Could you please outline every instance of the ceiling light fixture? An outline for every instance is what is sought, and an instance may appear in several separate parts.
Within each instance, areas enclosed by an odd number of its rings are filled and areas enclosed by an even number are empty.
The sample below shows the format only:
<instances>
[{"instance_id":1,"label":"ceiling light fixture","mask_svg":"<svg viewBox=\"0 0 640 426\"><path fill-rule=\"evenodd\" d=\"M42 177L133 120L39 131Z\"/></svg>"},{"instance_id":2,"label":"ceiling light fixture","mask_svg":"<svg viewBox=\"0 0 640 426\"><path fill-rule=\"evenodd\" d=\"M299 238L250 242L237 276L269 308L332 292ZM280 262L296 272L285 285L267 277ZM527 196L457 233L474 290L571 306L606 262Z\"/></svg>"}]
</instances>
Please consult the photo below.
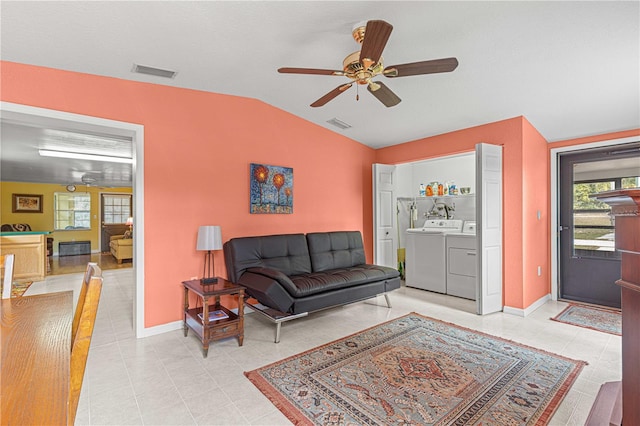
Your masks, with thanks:
<instances>
[{"instance_id":1,"label":"ceiling light fixture","mask_svg":"<svg viewBox=\"0 0 640 426\"><path fill-rule=\"evenodd\" d=\"M131 158L100 155L71 152L61 151L47 150L39 149L39 155L42 156L63 158L74 159L81 159L93 161L113 162L118 163L133 163L133 159Z\"/></svg>"}]
</instances>

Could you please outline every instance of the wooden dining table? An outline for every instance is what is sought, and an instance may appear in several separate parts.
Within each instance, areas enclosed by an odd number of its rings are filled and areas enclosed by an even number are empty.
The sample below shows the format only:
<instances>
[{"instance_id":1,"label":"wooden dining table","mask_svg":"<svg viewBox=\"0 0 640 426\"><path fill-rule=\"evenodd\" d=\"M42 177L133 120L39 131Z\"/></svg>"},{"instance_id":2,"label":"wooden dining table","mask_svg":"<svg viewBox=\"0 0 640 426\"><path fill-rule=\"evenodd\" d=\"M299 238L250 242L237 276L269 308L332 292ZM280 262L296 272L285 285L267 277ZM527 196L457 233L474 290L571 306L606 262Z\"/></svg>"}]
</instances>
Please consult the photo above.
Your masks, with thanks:
<instances>
[{"instance_id":1,"label":"wooden dining table","mask_svg":"<svg viewBox=\"0 0 640 426\"><path fill-rule=\"evenodd\" d=\"M52 293L1 300L1 401L0 424L5 425L66 425L68 418L68 407L70 380L71 334L73 315L73 291Z\"/></svg>"}]
</instances>

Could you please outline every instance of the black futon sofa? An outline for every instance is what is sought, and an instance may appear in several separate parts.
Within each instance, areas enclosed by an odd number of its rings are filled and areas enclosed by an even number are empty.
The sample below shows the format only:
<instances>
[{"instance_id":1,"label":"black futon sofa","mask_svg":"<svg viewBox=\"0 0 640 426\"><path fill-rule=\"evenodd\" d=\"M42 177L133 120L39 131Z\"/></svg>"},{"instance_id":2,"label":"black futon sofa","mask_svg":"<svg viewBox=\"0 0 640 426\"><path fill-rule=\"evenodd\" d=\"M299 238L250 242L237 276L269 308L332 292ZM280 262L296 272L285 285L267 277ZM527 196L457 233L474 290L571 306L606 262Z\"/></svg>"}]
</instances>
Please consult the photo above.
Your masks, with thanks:
<instances>
[{"instance_id":1,"label":"black futon sofa","mask_svg":"<svg viewBox=\"0 0 640 426\"><path fill-rule=\"evenodd\" d=\"M396 269L366 263L361 233L357 231L340 231L303 234L292 234L234 238L223 244L228 279L247 288L247 294L260 302L257 310L277 323L275 342L279 341L281 322L307 315L309 312L362 300L384 294L389 307L389 300L386 293L400 287L400 275Z\"/></svg>"}]
</instances>

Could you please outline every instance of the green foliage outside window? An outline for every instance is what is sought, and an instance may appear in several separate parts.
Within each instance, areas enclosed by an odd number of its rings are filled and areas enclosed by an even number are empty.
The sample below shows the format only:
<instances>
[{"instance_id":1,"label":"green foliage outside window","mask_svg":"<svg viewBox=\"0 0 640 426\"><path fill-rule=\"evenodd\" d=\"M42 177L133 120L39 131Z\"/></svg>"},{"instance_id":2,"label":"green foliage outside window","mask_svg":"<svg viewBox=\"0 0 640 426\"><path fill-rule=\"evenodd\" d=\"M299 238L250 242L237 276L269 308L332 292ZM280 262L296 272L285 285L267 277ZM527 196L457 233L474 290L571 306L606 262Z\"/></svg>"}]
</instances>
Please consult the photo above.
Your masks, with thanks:
<instances>
[{"instance_id":1,"label":"green foliage outside window","mask_svg":"<svg viewBox=\"0 0 640 426\"><path fill-rule=\"evenodd\" d=\"M586 183L574 183L574 201L573 206L574 210L592 210L594 209L609 210L609 206L607 204L590 197L590 195L601 192L616 189L616 182L613 180L609 181ZM628 177L620 179L620 188L625 189L638 187L639 183L639 177Z\"/></svg>"},{"instance_id":2,"label":"green foliage outside window","mask_svg":"<svg viewBox=\"0 0 640 426\"><path fill-rule=\"evenodd\" d=\"M608 210L609 208L607 204L590 197L593 194L614 189L614 182L608 181L609 182L586 183L578 183L574 184L574 199L573 206L574 210L586 210L597 209Z\"/></svg>"},{"instance_id":3,"label":"green foliage outside window","mask_svg":"<svg viewBox=\"0 0 640 426\"><path fill-rule=\"evenodd\" d=\"M621 180L622 186L623 189L634 188L640 187L640 177L627 177L629 178L624 178Z\"/></svg>"}]
</instances>

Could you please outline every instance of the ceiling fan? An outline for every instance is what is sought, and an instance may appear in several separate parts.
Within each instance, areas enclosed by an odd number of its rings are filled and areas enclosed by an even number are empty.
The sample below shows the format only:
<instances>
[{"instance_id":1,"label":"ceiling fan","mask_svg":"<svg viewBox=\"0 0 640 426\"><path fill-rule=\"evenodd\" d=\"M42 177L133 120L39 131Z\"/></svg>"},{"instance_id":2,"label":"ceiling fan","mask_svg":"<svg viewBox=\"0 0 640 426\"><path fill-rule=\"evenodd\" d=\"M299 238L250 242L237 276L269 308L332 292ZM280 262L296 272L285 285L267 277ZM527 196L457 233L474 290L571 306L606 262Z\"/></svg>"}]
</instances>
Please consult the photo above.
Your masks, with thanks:
<instances>
[{"instance_id":1,"label":"ceiling fan","mask_svg":"<svg viewBox=\"0 0 640 426\"><path fill-rule=\"evenodd\" d=\"M380 81L373 81L374 78L380 75L390 78L427 74L450 72L456 69L458 62L455 57L388 66L384 68L382 53L394 26L382 20L370 20L364 25L359 25L355 27L352 33L354 39L361 44L361 49L347 56L343 62L343 70L314 69L310 68L292 68L288 67L277 69L281 73L345 76L353 81L340 85L311 104L310 107L320 107L347 90L355 83L362 85L367 85L367 90L388 108L396 105L402 101L395 93Z\"/></svg>"},{"instance_id":2,"label":"ceiling fan","mask_svg":"<svg viewBox=\"0 0 640 426\"><path fill-rule=\"evenodd\" d=\"M68 192L75 192L78 186L84 186L88 189L90 187L95 187L103 189L107 187L98 184L98 178L95 176L99 176L98 174L94 174L93 177L90 173L86 173L81 176L80 181L65 185Z\"/></svg>"}]
</instances>

